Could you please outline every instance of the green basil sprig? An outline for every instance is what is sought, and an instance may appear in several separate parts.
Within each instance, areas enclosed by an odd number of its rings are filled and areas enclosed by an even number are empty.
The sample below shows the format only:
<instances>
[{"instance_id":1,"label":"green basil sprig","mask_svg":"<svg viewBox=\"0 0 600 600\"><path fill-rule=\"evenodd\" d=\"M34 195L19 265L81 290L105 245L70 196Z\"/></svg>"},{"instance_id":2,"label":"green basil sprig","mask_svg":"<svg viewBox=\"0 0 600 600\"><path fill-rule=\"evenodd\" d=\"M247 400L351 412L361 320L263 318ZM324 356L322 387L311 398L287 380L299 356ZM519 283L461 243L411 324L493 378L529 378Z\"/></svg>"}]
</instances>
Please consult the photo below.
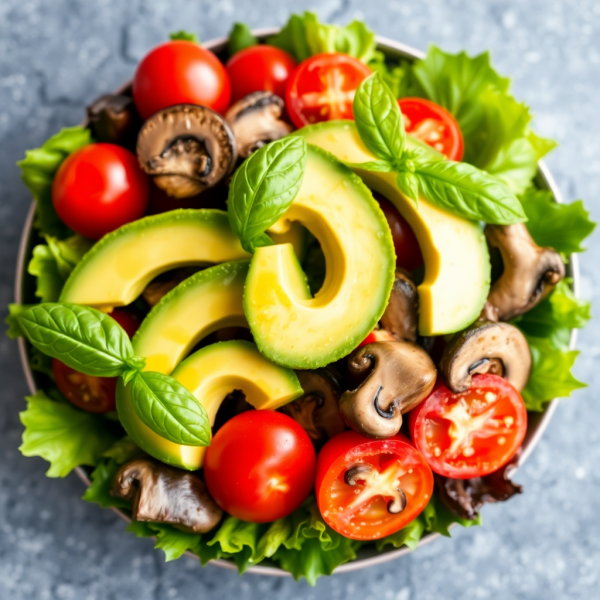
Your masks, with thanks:
<instances>
[{"instance_id":1,"label":"green basil sprig","mask_svg":"<svg viewBox=\"0 0 600 600\"><path fill-rule=\"evenodd\" d=\"M66 303L44 303L24 309L16 316L21 330L34 347L46 354L87 375L101 377L122 377L124 385L131 386L132 402L137 416L154 432L175 443L197 446L207 446L210 442L211 431L206 410L185 387L171 377L158 373L141 371L145 365L145 359L135 355L131 342L127 334L117 322L108 315L90 307Z\"/></svg>"},{"instance_id":2,"label":"green basil sprig","mask_svg":"<svg viewBox=\"0 0 600 600\"><path fill-rule=\"evenodd\" d=\"M420 195L431 203L452 213L471 220L480 220L487 223L504 225L528 220L520 202L504 183L493 176L466 163L442 160L422 150L405 148L406 135L399 106L392 92L384 81L380 73L376 72L362 82L354 98L353 108L357 129L364 144L379 160L349 165L370 171L397 172L397 185L405 195L416 202Z\"/></svg>"},{"instance_id":3,"label":"green basil sprig","mask_svg":"<svg viewBox=\"0 0 600 600\"><path fill-rule=\"evenodd\" d=\"M298 192L302 183L307 159L307 143L302 137L289 137L272 142L253 153L236 171L230 186L228 200L228 212L231 228L240 239L243 249L252 253L256 247L272 244L265 231L283 215L292 203Z\"/></svg>"}]
</instances>

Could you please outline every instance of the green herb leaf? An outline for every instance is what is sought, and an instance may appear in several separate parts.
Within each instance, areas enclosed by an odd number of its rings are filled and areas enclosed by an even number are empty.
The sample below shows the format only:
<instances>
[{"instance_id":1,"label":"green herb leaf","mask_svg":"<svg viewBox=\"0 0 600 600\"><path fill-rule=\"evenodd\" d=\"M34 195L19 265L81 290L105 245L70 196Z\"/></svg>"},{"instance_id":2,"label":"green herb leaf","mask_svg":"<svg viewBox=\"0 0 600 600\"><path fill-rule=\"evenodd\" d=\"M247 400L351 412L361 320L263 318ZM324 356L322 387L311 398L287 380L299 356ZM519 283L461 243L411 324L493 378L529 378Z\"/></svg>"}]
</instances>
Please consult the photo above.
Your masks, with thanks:
<instances>
[{"instance_id":1,"label":"green herb leaf","mask_svg":"<svg viewBox=\"0 0 600 600\"><path fill-rule=\"evenodd\" d=\"M399 171L396 180L399 188L406 196L417 204L419 199L419 182L415 173L408 171Z\"/></svg>"},{"instance_id":2,"label":"green herb leaf","mask_svg":"<svg viewBox=\"0 0 600 600\"><path fill-rule=\"evenodd\" d=\"M184 41L188 41L193 42L199 44L200 40L196 34L188 32L184 30L181 30L176 32L170 33L169 38L170 40L175 41L179 40Z\"/></svg>"},{"instance_id":3,"label":"green herb leaf","mask_svg":"<svg viewBox=\"0 0 600 600\"><path fill-rule=\"evenodd\" d=\"M555 347L550 340L526 335L531 352L533 361L531 374L527 385L521 394L529 411L542 411L547 403L556 398L569 397L573 391L588 386L571 375L571 370L579 352L559 349Z\"/></svg>"},{"instance_id":4,"label":"green herb leaf","mask_svg":"<svg viewBox=\"0 0 600 600\"><path fill-rule=\"evenodd\" d=\"M520 202L508 188L496 178L466 163L447 161L424 162L415 161L415 174L418 181L420 194L431 203L452 213L468 219L493 224L509 224L525 221L526 217Z\"/></svg>"},{"instance_id":5,"label":"green herb leaf","mask_svg":"<svg viewBox=\"0 0 600 600\"><path fill-rule=\"evenodd\" d=\"M192 446L209 446L211 434L207 413L203 406L186 388L173 378L159 373L151 372L138 372L134 377L131 386L131 396L135 412L145 425L162 437L174 443Z\"/></svg>"},{"instance_id":6,"label":"green herb leaf","mask_svg":"<svg viewBox=\"0 0 600 600\"><path fill-rule=\"evenodd\" d=\"M348 162L344 163L349 167L353 169L362 169L367 171L378 172L393 172L397 170L397 164L381 160L376 161L368 161L361 163L354 163Z\"/></svg>"},{"instance_id":7,"label":"green herb leaf","mask_svg":"<svg viewBox=\"0 0 600 600\"><path fill-rule=\"evenodd\" d=\"M252 254L258 247L262 247L274 245L273 241L267 233L263 233L258 236L248 241L243 240L241 244L244 250Z\"/></svg>"},{"instance_id":8,"label":"green herb leaf","mask_svg":"<svg viewBox=\"0 0 600 600\"><path fill-rule=\"evenodd\" d=\"M542 247L550 247L565 254L577 253L586 250L582 247L582 243L594 230L597 224L590 219L589 212L585 209L583 201L579 200L570 204L559 204L554 201L550 191L530 189L520 198L524 211L528 218L527 227L535 242Z\"/></svg>"},{"instance_id":9,"label":"green herb leaf","mask_svg":"<svg viewBox=\"0 0 600 600\"><path fill-rule=\"evenodd\" d=\"M21 312L18 318L22 329L30 342L40 351L63 362L72 368L88 375L104 377L112 377L120 375L127 367L127 361L133 357L133 350L129 337L116 321L109 316L91 307L64 303L45 303L33 306Z\"/></svg>"},{"instance_id":10,"label":"green herb leaf","mask_svg":"<svg viewBox=\"0 0 600 600\"><path fill-rule=\"evenodd\" d=\"M336 25L321 23L315 13L306 12L302 15L293 14L279 33L267 39L267 43L282 49L290 54L300 62L311 56L318 54L340 52L354 57L366 63L374 57L376 49L375 34L360 21L355 21L344 27Z\"/></svg>"},{"instance_id":11,"label":"green herb leaf","mask_svg":"<svg viewBox=\"0 0 600 600\"><path fill-rule=\"evenodd\" d=\"M71 232L58 216L53 206L51 190L54 176L59 167L67 156L82 147L92 142L90 131L80 126L65 128L45 142L40 148L26 151L25 158L17 163L21 170L22 180L31 192L37 204L35 226L43 232L61 239L68 237Z\"/></svg>"},{"instance_id":12,"label":"green herb leaf","mask_svg":"<svg viewBox=\"0 0 600 600\"><path fill-rule=\"evenodd\" d=\"M376 72L361 83L354 98L353 105L353 111L357 129L363 142L376 157L384 162L393 164L400 160L403 154L405 135L400 108L393 93L384 81L380 73Z\"/></svg>"},{"instance_id":13,"label":"green herb leaf","mask_svg":"<svg viewBox=\"0 0 600 600\"><path fill-rule=\"evenodd\" d=\"M233 56L240 51L258 44L258 40L252 33L250 28L246 24L237 22L238 23L234 23L233 27L229 35L228 46L229 56Z\"/></svg>"},{"instance_id":14,"label":"green herb leaf","mask_svg":"<svg viewBox=\"0 0 600 600\"><path fill-rule=\"evenodd\" d=\"M104 451L116 441L104 417L79 410L67 403L63 404L51 400L39 390L34 396L28 397L28 409L20 414L21 422L25 427L22 444L19 449L24 456L39 456L50 462L50 467L46 474L50 477L65 477L78 465L96 465Z\"/></svg>"},{"instance_id":15,"label":"green herb leaf","mask_svg":"<svg viewBox=\"0 0 600 600\"><path fill-rule=\"evenodd\" d=\"M306 141L299 137L287 137L273 142L254 152L235 173L229 189L228 208L229 219L232 229L246 245L260 236L285 213L299 191L304 175L307 153Z\"/></svg>"}]
</instances>

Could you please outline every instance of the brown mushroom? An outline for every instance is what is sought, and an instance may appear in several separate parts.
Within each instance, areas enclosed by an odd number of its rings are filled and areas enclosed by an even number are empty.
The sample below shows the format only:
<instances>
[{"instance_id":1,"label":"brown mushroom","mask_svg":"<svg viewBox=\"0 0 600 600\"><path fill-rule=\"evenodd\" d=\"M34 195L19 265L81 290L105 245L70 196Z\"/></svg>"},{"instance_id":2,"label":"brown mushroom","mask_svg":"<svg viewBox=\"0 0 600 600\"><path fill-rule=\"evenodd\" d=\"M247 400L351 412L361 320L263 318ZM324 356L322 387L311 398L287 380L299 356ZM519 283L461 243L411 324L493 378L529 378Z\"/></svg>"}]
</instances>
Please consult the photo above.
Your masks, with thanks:
<instances>
[{"instance_id":1,"label":"brown mushroom","mask_svg":"<svg viewBox=\"0 0 600 600\"><path fill-rule=\"evenodd\" d=\"M94 139L99 142L115 143L134 149L136 140L142 122L131 97L117 94L108 94L102 96L86 109L89 127Z\"/></svg>"},{"instance_id":2,"label":"brown mushroom","mask_svg":"<svg viewBox=\"0 0 600 600\"><path fill-rule=\"evenodd\" d=\"M384 497L391 497L387 505L388 512L392 514L399 514L406 508L407 500L404 492L399 486L399 481L389 477L381 477L376 468L368 464L357 464L348 469L344 475L344 480L347 485L352 486L364 485L363 489L356 490L356 497L350 502L357 504L364 502L365 498L364 496L377 494Z\"/></svg>"},{"instance_id":3,"label":"brown mushroom","mask_svg":"<svg viewBox=\"0 0 600 600\"><path fill-rule=\"evenodd\" d=\"M112 483L112 495L132 502L132 519L139 521L170 523L183 530L196 533L205 533L217 525L222 517L222 511L209 494L205 484L197 474L180 470L166 465L150 458L140 458L127 463L120 468Z\"/></svg>"},{"instance_id":4,"label":"brown mushroom","mask_svg":"<svg viewBox=\"0 0 600 600\"><path fill-rule=\"evenodd\" d=\"M292 127L280 118L285 104L280 97L266 91L259 91L251 94L238 101L227 111L225 118L233 132L237 143L238 153L241 158L246 158L255 151L271 141L277 140L287 135L292 131Z\"/></svg>"},{"instance_id":5,"label":"brown mushroom","mask_svg":"<svg viewBox=\"0 0 600 600\"><path fill-rule=\"evenodd\" d=\"M321 368L323 369L300 371L296 372L301 386L304 391L304 395L279 409L283 413L288 415L298 422L306 431L317 450L321 448L327 440L345 430L345 425L339 411L338 405L342 390L337 374L331 368Z\"/></svg>"},{"instance_id":6,"label":"brown mushroom","mask_svg":"<svg viewBox=\"0 0 600 600\"><path fill-rule=\"evenodd\" d=\"M532 365L532 358L526 338L518 328L507 323L484 321L477 321L464 331L456 334L446 347L440 362L440 370L449 388L455 393L462 393L470 388L472 375L487 373L495 374L505 378L519 391L523 390L527 383Z\"/></svg>"},{"instance_id":7,"label":"brown mushroom","mask_svg":"<svg viewBox=\"0 0 600 600\"><path fill-rule=\"evenodd\" d=\"M395 279L389 301L386 309L381 319L381 326L388 331L398 339L413 342L417 342L418 324L418 298L417 287L406 273L399 269L396 270Z\"/></svg>"},{"instance_id":8,"label":"brown mushroom","mask_svg":"<svg viewBox=\"0 0 600 600\"><path fill-rule=\"evenodd\" d=\"M354 351L348 359L348 370L352 376L361 376L365 379L356 389L344 392L341 398L339 406L341 414L348 425L365 436L377 439L387 438L398 433L402 424L402 414L409 411L418 404L431 392L436 380L436 367L427 353L419 346L411 342L397 341L383 341L369 344Z\"/></svg>"},{"instance_id":9,"label":"brown mushroom","mask_svg":"<svg viewBox=\"0 0 600 600\"><path fill-rule=\"evenodd\" d=\"M554 250L537 246L523 223L505 226L491 225L486 226L485 233L490 247L499 249L503 263L503 273L492 286L486 303L481 314L481 318L493 321L507 321L530 310L551 292L555 286L565 275L565 266L559 254Z\"/></svg>"},{"instance_id":10,"label":"brown mushroom","mask_svg":"<svg viewBox=\"0 0 600 600\"><path fill-rule=\"evenodd\" d=\"M234 167L237 157L237 152L234 135L225 120L217 113L206 107L194 105L177 105L158 112L144 123L138 137L137 154L142 169L153 178L155 183L169 195L175 198L183 198L196 195L221 181Z\"/></svg>"}]
</instances>

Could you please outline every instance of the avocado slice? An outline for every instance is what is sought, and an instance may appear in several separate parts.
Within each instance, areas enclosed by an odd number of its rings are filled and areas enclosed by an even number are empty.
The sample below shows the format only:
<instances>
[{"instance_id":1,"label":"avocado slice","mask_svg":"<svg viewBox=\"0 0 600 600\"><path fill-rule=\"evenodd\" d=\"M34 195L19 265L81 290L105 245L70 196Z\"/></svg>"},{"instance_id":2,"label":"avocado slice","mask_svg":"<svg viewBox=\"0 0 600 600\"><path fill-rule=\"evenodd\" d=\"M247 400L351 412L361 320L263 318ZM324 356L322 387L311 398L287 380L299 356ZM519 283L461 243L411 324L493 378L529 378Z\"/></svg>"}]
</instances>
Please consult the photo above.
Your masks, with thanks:
<instances>
[{"instance_id":1,"label":"avocado slice","mask_svg":"<svg viewBox=\"0 0 600 600\"><path fill-rule=\"evenodd\" d=\"M320 241L326 260L326 277L322 288L312 298L303 272L290 244L281 244L258 248L252 257L244 294L244 310L259 351L276 363L289 368L312 369L326 365L346 355L362 341L378 322L386 307L394 278L395 258L391 234L384 216L370 191L354 173L330 154L309 144L306 168L302 185L294 201L278 225L281 230L286 223L300 222Z\"/></svg>"},{"instance_id":2,"label":"avocado slice","mask_svg":"<svg viewBox=\"0 0 600 600\"><path fill-rule=\"evenodd\" d=\"M144 320L133 339L134 353L146 358L146 370L170 374L197 343L214 331L228 326L247 326L243 308L243 289L248 269L249 261L236 261L210 267L193 275L181 283L161 299Z\"/></svg>"},{"instance_id":3,"label":"avocado slice","mask_svg":"<svg viewBox=\"0 0 600 600\"><path fill-rule=\"evenodd\" d=\"M73 271L66 283L60 297L60 301L94 306L100 308L128 305L138 297L149 282L161 273L178 267L226 262L250 257L241 247L239 240L230 229L227 214L223 211L211 209L180 209L149 217L130 223L103 237L85 256Z\"/></svg>"},{"instance_id":4,"label":"avocado slice","mask_svg":"<svg viewBox=\"0 0 600 600\"><path fill-rule=\"evenodd\" d=\"M207 410L209 421L212 426L219 407L226 396L235 390L241 390L245 395L246 401L257 409L274 410L301 396L303 392L295 372L275 365L261 355L254 344L244 341L228 341L210 345L194 353L176 368L172 376L185 386ZM206 448L181 445L170 442L150 430L136 415L130 397L130 386L124 386L120 379L117 389L117 409L121 423L134 442L150 455L168 464L187 470L196 470L202 467Z\"/></svg>"},{"instance_id":5,"label":"avocado slice","mask_svg":"<svg viewBox=\"0 0 600 600\"><path fill-rule=\"evenodd\" d=\"M425 279L418 288L419 298L419 333L424 336L442 335L462 330L477 319L488 295L490 284L490 264L488 248L481 226L477 223L458 217L438 208L421 198L418 205L403 195L397 186L394 173L368 172L355 167L355 171L370 188L380 193L391 201L411 226L419 242L425 263ZM357 163L376 160L362 142L353 121L330 121L300 129L293 134L303 136L307 142L325 149L344 162ZM423 147L421 143L407 136L407 144Z\"/></svg>"}]
</instances>

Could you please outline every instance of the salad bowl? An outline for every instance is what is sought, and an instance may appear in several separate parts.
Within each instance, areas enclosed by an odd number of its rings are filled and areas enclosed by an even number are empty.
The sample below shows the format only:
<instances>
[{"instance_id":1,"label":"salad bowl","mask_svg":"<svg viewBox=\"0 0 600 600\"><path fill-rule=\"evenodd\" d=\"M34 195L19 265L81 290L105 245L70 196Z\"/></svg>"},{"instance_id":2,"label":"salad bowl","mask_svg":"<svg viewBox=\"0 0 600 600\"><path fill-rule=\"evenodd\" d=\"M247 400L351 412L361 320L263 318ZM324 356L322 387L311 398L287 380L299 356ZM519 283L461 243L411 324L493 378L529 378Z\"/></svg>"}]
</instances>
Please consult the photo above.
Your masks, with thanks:
<instances>
[{"instance_id":1,"label":"salad bowl","mask_svg":"<svg viewBox=\"0 0 600 600\"><path fill-rule=\"evenodd\" d=\"M35 206L31 206L23 230L16 272L16 304L27 303L33 296L34 283L32 276L27 273L27 262L35 242L36 235L33 225ZM557 405L557 399L547 404L543 412L530 414L526 436L516 466L522 466L538 443L548 425ZM362 547L359 551L356 559L338 567L335 572L340 573L360 569L390 561L411 552L408 547L404 546L398 549L389 549L378 551L373 547ZM413 61L424 57L423 53L404 44L378 36L377 41L378 48L387 58ZM560 192L547 166L540 160L536 180L538 188L550 191L556 202L561 203ZM19 349L26 380L30 391L33 395L37 388L36 378L27 358L27 342L20 337ZM268 564L251 566L247 572L272 576L290 576L290 572ZM570 255L567 267L567 276L571 279L573 292L578 296L579 278L577 255ZM218 55L225 51L227 44L227 38L218 38L202 45ZM253 35L262 40L279 32L279 28L254 30ZM90 484L89 473L85 468L77 467L76 472L86 486ZM217 566L232 569L237 569L234 563L224 559L217 559L211 562ZM439 534L430 532L420 540L419 545L423 545L434 540ZM570 349L574 348L576 340L576 329L572 329L570 339ZM123 511L113 508L124 520L131 520ZM128 84L121 89L128 88Z\"/></svg>"}]
</instances>

